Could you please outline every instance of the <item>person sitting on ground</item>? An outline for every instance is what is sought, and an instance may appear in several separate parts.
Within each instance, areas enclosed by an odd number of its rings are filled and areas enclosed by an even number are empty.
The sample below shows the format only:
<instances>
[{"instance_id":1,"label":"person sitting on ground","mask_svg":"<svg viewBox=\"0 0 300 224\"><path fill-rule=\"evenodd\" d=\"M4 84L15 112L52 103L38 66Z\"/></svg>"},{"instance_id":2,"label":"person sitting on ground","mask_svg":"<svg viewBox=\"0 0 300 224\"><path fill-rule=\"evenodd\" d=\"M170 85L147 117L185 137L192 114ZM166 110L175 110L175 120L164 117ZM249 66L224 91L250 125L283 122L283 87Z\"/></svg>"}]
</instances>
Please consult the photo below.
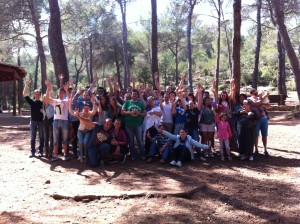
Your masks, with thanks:
<instances>
[{"instance_id":1,"label":"person sitting on ground","mask_svg":"<svg viewBox=\"0 0 300 224\"><path fill-rule=\"evenodd\" d=\"M172 144L172 140L162 134L162 133L164 129L164 125L160 123L157 129L158 132L157 133L154 137L151 137L149 131L147 134L147 138L151 140L151 144L149 152L147 161L148 163L152 162L155 155L158 151L161 156L161 158L160 163L163 164L165 163L168 157L169 153L169 149Z\"/></svg>"},{"instance_id":2,"label":"person sitting on ground","mask_svg":"<svg viewBox=\"0 0 300 224\"><path fill-rule=\"evenodd\" d=\"M43 130L43 115L42 111L43 105L42 101L40 99L41 95L41 91L37 89L35 90L34 91L34 99L31 99L28 94L28 89L30 81L30 79L26 78L24 89L23 91L23 95L30 106L31 110L30 130L31 144L31 155L28 157L32 158L35 157L35 153L36 151L35 147L36 141L36 135L38 130L39 136L39 144L40 142L38 156L41 157L43 156L44 139Z\"/></svg>"},{"instance_id":3,"label":"person sitting on ground","mask_svg":"<svg viewBox=\"0 0 300 224\"><path fill-rule=\"evenodd\" d=\"M99 124L79 116L79 111L77 111L74 115L78 117L81 123L87 126L89 126L93 129L88 145L88 164L92 167L96 167L100 164L103 165L105 161L106 162L108 161L109 157L109 153L111 149L111 140L112 138L110 130L111 130L113 124L111 119L109 118L106 119L104 125L99 125Z\"/></svg>"},{"instance_id":4,"label":"person sitting on ground","mask_svg":"<svg viewBox=\"0 0 300 224\"><path fill-rule=\"evenodd\" d=\"M203 150L203 149L207 150L211 147L208 145L202 144L194 140L191 136L187 135L187 134L186 130L182 128L183 129L180 129L179 135L174 135L164 130L162 133L164 135L175 141L175 143L172 150L171 151L171 158L172 160L169 165L181 167L183 162L185 161L194 160L194 153L193 146L197 147Z\"/></svg>"},{"instance_id":5,"label":"person sitting on ground","mask_svg":"<svg viewBox=\"0 0 300 224\"><path fill-rule=\"evenodd\" d=\"M112 161L114 162L115 161L123 163L126 161L127 154L129 151L127 138L126 133L121 127L121 125L122 123L120 118L116 118L113 124L113 128L111 130L111 134L112 138L111 143L111 149L112 157L114 157Z\"/></svg>"}]
</instances>

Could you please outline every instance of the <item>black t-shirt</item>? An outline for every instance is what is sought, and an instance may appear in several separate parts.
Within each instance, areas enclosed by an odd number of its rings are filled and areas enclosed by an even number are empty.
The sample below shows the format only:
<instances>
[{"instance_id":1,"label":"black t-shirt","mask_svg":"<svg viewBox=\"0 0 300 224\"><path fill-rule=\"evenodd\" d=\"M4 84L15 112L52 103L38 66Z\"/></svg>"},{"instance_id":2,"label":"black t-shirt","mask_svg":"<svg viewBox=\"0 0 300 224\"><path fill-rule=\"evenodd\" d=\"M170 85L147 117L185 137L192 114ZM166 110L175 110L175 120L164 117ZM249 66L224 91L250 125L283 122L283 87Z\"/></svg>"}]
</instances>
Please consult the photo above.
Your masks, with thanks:
<instances>
[{"instance_id":1,"label":"black t-shirt","mask_svg":"<svg viewBox=\"0 0 300 224\"><path fill-rule=\"evenodd\" d=\"M111 134L110 130L106 131L104 129L103 125L96 124L96 125L92 132L90 140L88 145L89 147L93 147L97 145L99 145L103 143L110 143L112 137Z\"/></svg>"},{"instance_id":2,"label":"black t-shirt","mask_svg":"<svg viewBox=\"0 0 300 224\"><path fill-rule=\"evenodd\" d=\"M198 108L193 108L195 109L187 109L186 114L187 123L186 121L186 127L191 128L197 128L198 126L198 121L200 112Z\"/></svg>"},{"instance_id":3,"label":"black t-shirt","mask_svg":"<svg viewBox=\"0 0 300 224\"><path fill-rule=\"evenodd\" d=\"M28 96L25 96L25 99L29 104L31 108L31 120L34 121L43 121L43 116L42 109L43 105L42 101L38 100L39 101L33 100Z\"/></svg>"}]
</instances>

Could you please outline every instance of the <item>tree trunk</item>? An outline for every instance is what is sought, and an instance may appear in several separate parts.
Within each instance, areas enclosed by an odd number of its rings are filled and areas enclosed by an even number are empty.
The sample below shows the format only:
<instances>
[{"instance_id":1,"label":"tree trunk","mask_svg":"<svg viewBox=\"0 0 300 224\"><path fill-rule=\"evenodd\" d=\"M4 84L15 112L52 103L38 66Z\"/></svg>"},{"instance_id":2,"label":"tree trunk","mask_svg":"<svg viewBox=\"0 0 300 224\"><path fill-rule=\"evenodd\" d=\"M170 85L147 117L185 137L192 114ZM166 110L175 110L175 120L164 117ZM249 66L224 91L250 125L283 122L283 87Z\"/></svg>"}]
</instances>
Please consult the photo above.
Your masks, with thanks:
<instances>
[{"instance_id":1,"label":"tree trunk","mask_svg":"<svg viewBox=\"0 0 300 224\"><path fill-rule=\"evenodd\" d=\"M221 4L220 0L218 0L218 6L216 6L216 8L218 15L218 29L217 46L217 51L216 64L215 75L216 87L216 91L218 94L219 79L219 75L220 59L220 45L221 29Z\"/></svg>"},{"instance_id":2,"label":"tree trunk","mask_svg":"<svg viewBox=\"0 0 300 224\"><path fill-rule=\"evenodd\" d=\"M34 90L37 89L37 84L38 76L39 62L39 53L36 58L36 63L34 77Z\"/></svg>"},{"instance_id":3,"label":"tree trunk","mask_svg":"<svg viewBox=\"0 0 300 224\"><path fill-rule=\"evenodd\" d=\"M89 75L90 75L88 80L89 80L90 83L93 83L93 41L92 37L89 37Z\"/></svg>"},{"instance_id":4,"label":"tree trunk","mask_svg":"<svg viewBox=\"0 0 300 224\"><path fill-rule=\"evenodd\" d=\"M128 39L127 35L128 31L127 32L126 15L126 0L118 0L119 5L120 5L122 17L122 44L123 50L124 64L123 62L124 68L124 87L127 88L130 84L130 72L129 65L128 46Z\"/></svg>"},{"instance_id":5,"label":"tree trunk","mask_svg":"<svg viewBox=\"0 0 300 224\"><path fill-rule=\"evenodd\" d=\"M295 80L296 88L298 96L299 104L300 102L300 72L299 61L294 50L287 31L284 21L282 8L280 0L272 0L272 4L275 14L276 22L284 47L289 58L290 63L292 70L293 71Z\"/></svg>"},{"instance_id":6,"label":"tree trunk","mask_svg":"<svg viewBox=\"0 0 300 224\"><path fill-rule=\"evenodd\" d=\"M43 43L41 35L40 26L40 22L38 17L37 14L36 8L35 8L33 0L27 0L30 10L32 18L32 21L34 25L36 36L36 41L38 50L39 58L41 66L41 89L42 93L45 93L46 89L46 87L44 84L44 83L47 78L46 55L45 57L45 55Z\"/></svg>"},{"instance_id":7,"label":"tree trunk","mask_svg":"<svg viewBox=\"0 0 300 224\"><path fill-rule=\"evenodd\" d=\"M68 81L69 79L69 74L67 61L66 57L65 50L63 43L61 27L60 11L58 3L58 0L48 0L49 4L50 12L50 19L48 32L49 46L52 58L55 73L58 86L59 86L59 77L58 79L59 74L63 74L64 78L64 83Z\"/></svg>"},{"instance_id":8,"label":"tree trunk","mask_svg":"<svg viewBox=\"0 0 300 224\"><path fill-rule=\"evenodd\" d=\"M233 78L232 68L231 55L231 50L230 43L228 35L227 26L225 22L224 28L226 40L227 47L228 53L228 61L230 72L230 78ZM222 12L221 10L222 14L223 21L225 21L224 18L223 9Z\"/></svg>"},{"instance_id":9,"label":"tree trunk","mask_svg":"<svg viewBox=\"0 0 300 224\"><path fill-rule=\"evenodd\" d=\"M278 71L277 78L278 94L287 95L286 85L285 83L286 79L285 60L285 50L283 45L281 39L280 33L278 31L277 38L277 42L278 60Z\"/></svg>"},{"instance_id":10,"label":"tree trunk","mask_svg":"<svg viewBox=\"0 0 300 224\"><path fill-rule=\"evenodd\" d=\"M232 65L233 71L233 75L234 81L236 88L236 93L237 94L234 96L237 100L239 95L240 89L241 67L240 64L240 58L241 38L241 0L234 0L233 5L233 42L232 47L233 45L232 59L233 67Z\"/></svg>"},{"instance_id":11,"label":"tree trunk","mask_svg":"<svg viewBox=\"0 0 300 224\"><path fill-rule=\"evenodd\" d=\"M187 42L188 60L188 72L189 88L189 92L193 93L193 88L192 71L192 54L191 37L191 32L192 20L193 12L196 2L196 0L190 0L189 3L188 21L187 28Z\"/></svg>"},{"instance_id":12,"label":"tree trunk","mask_svg":"<svg viewBox=\"0 0 300 224\"><path fill-rule=\"evenodd\" d=\"M114 48L114 52L115 60L116 68L117 72L118 82L120 89L122 89L122 84L121 79L120 68L118 54L117 47L117 43L115 43Z\"/></svg>"},{"instance_id":13,"label":"tree trunk","mask_svg":"<svg viewBox=\"0 0 300 224\"><path fill-rule=\"evenodd\" d=\"M157 20L157 5L156 0L151 0L152 16L152 54L152 82L153 86L155 86L155 82L154 75L155 72L159 73L158 66L158 39Z\"/></svg>"},{"instance_id":14,"label":"tree trunk","mask_svg":"<svg viewBox=\"0 0 300 224\"><path fill-rule=\"evenodd\" d=\"M257 35L256 44L255 57L254 68L252 76L252 81L253 79L252 86L253 88L257 89L258 83L259 64L260 51L261 43L262 32L261 29L261 8L262 2L261 0L257 0Z\"/></svg>"}]
</instances>

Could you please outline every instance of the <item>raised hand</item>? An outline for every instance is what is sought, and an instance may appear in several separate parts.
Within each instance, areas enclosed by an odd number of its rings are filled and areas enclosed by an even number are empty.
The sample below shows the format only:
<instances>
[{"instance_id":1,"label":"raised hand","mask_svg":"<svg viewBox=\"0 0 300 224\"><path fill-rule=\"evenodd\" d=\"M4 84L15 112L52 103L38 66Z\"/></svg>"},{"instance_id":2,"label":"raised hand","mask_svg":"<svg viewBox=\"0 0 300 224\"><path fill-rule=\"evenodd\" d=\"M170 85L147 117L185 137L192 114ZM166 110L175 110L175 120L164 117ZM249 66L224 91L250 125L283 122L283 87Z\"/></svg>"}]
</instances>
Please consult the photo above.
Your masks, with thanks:
<instances>
[{"instance_id":1,"label":"raised hand","mask_svg":"<svg viewBox=\"0 0 300 224\"><path fill-rule=\"evenodd\" d=\"M26 77L25 83L26 83L27 86L31 81L29 77Z\"/></svg>"},{"instance_id":2,"label":"raised hand","mask_svg":"<svg viewBox=\"0 0 300 224\"><path fill-rule=\"evenodd\" d=\"M63 74L59 74L58 77L60 81L62 81L64 77Z\"/></svg>"}]
</instances>

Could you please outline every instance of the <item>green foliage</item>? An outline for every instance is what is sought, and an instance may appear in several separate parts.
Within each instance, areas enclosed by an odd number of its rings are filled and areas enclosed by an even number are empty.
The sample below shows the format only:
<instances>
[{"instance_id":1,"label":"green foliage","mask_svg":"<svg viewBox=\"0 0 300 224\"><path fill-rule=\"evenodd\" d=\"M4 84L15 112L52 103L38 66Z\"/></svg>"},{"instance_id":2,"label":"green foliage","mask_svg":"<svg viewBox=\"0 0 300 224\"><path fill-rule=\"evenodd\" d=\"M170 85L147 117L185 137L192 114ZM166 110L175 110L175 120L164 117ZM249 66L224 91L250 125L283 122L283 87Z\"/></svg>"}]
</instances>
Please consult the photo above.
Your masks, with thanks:
<instances>
[{"instance_id":1,"label":"green foliage","mask_svg":"<svg viewBox=\"0 0 300 224\"><path fill-rule=\"evenodd\" d=\"M286 87L288 91L296 91L296 87L295 82L294 80L290 80L286 82Z\"/></svg>"}]
</instances>

